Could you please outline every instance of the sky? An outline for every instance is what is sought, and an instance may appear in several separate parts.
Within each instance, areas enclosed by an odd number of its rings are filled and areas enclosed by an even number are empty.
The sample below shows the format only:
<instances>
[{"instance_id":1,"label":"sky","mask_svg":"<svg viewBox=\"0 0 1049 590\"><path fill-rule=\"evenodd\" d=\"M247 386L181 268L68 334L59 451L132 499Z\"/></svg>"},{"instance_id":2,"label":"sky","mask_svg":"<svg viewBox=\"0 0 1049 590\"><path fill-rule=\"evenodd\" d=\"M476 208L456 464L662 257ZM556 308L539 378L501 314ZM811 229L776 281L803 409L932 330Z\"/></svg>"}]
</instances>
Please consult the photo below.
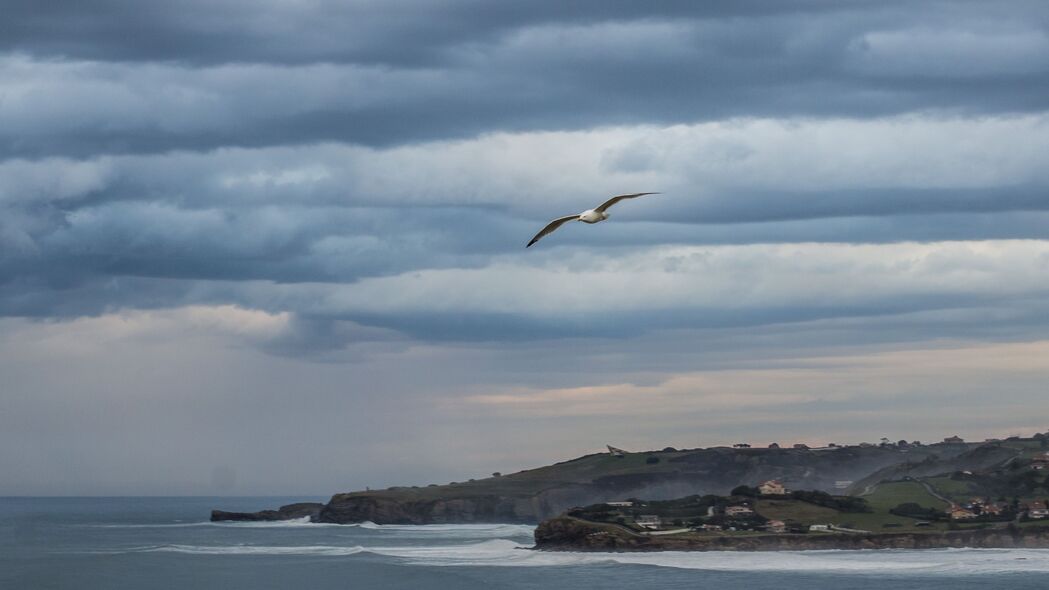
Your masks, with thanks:
<instances>
[{"instance_id":1,"label":"sky","mask_svg":"<svg viewBox=\"0 0 1049 590\"><path fill-rule=\"evenodd\" d=\"M483 0L190 0L159 2L5 0L0 27L0 495L322 495L368 487L444 483L542 465L615 446L631 450L750 444L1000 437L1049 429L1049 24L1045 1L607 1L500 3ZM612 195L642 190L663 193L618 204L601 225L569 224L526 251L524 245L549 219L591 208Z\"/></svg>"}]
</instances>

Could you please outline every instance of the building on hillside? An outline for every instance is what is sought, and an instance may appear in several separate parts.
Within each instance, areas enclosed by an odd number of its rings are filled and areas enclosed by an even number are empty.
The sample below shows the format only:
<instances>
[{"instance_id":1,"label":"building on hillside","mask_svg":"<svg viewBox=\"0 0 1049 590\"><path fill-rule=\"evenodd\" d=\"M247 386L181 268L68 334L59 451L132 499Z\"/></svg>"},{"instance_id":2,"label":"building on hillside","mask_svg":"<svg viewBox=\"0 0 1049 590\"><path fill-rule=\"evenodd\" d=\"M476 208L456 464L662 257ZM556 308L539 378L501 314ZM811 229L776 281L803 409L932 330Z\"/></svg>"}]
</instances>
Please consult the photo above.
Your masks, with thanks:
<instances>
[{"instance_id":1,"label":"building on hillside","mask_svg":"<svg viewBox=\"0 0 1049 590\"><path fill-rule=\"evenodd\" d=\"M612 501L610 502L606 502L607 505L614 507L632 507L634 503L631 501Z\"/></svg>"},{"instance_id":2,"label":"building on hillside","mask_svg":"<svg viewBox=\"0 0 1049 590\"><path fill-rule=\"evenodd\" d=\"M956 505L952 505L947 512L952 520L964 520L976 518L978 515L969 509Z\"/></svg>"},{"instance_id":3,"label":"building on hillside","mask_svg":"<svg viewBox=\"0 0 1049 590\"><path fill-rule=\"evenodd\" d=\"M722 531L723 527L719 525L709 524L703 524L696 528L697 530L706 531Z\"/></svg>"},{"instance_id":4,"label":"building on hillside","mask_svg":"<svg viewBox=\"0 0 1049 590\"><path fill-rule=\"evenodd\" d=\"M769 480L762 483L757 487L761 495L784 495L788 494L788 491L780 481L776 480Z\"/></svg>"},{"instance_id":5,"label":"building on hillside","mask_svg":"<svg viewBox=\"0 0 1049 590\"><path fill-rule=\"evenodd\" d=\"M619 457L624 457L628 452L610 445L606 445L608 451L612 456Z\"/></svg>"},{"instance_id":6,"label":"building on hillside","mask_svg":"<svg viewBox=\"0 0 1049 590\"><path fill-rule=\"evenodd\" d=\"M1043 519L1049 517L1049 511L1045 502L1036 501L1030 504L1027 512L1029 518L1036 519Z\"/></svg>"},{"instance_id":7,"label":"building on hillside","mask_svg":"<svg viewBox=\"0 0 1049 590\"><path fill-rule=\"evenodd\" d=\"M725 508L725 515L730 516L739 516L755 514L754 513L753 509L746 505L733 505Z\"/></svg>"},{"instance_id":8,"label":"building on hillside","mask_svg":"<svg viewBox=\"0 0 1049 590\"><path fill-rule=\"evenodd\" d=\"M830 525L824 524L814 524L809 526L809 532L826 532L831 530Z\"/></svg>"},{"instance_id":9,"label":"building on hillside","mask_svg":"<svg viewBox=\"0 0 1049 590\"><path fill-rule=\"evenodd\" d=\"M1000 516L1005 509L1006 505L1003 503L994 503L988 502L981 505L981 514L985 515L994 516Z\"/></svg>"},{"instance_id":10,"label":"building on hillside","mask_svg":"<svg viewBox=\"0 0 1049 590\"><path fill-rule=\"evenodd\" d=\"M961 438L955 435L955 436L948 437L943 439L943 442L947 444L960 444L964 443L964 439Z\"/></svg>"},{"instance_id":11,"label":"building on hillside","mask_svg":"<svg viewBox=\"0 0 1049 590\"><path fill-rule=\"evenodd\" d=\"M661 525L661 518L657 515L640 515L635 518L635 523L640 527L652 529L659 528Z\"/></svg>"},{"instance_id":12,"label":"building on hillside","mask_svg":"<svg viewBox=\"0 0 1049 590\"><path fill-rule=\"evenodd\" d=\"M782 533L786 532L786 523L781 520L771 520L766 523L765 527L769 532L778 533Z\"/></svg>"}]
</instances>

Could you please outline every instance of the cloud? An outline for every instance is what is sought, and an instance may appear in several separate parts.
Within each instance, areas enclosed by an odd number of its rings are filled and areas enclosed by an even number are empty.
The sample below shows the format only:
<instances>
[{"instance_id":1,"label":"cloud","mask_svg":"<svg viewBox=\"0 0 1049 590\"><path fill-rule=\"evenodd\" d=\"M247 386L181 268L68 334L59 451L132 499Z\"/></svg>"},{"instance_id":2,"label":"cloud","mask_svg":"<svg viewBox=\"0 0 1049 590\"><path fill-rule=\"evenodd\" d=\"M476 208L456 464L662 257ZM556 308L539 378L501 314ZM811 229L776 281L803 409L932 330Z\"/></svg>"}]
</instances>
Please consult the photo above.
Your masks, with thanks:
<instances>
[{"instance_id":1,"label":"cloud","mask_svg":"<svg viewBox=\"0 0 1049 590\"><path fill-rule=\"evenodd\" d=\"M1000 23L981 29L950 29L916 28L869 32L854 40L850 48L850 60L859 70L883 76L945 77L958 78L997 77L1002 78L1049 71L1049 36L1045 30L1029 28L1026 24L1015 23L1012 27L1003 27Z\"/></svg>"},{"instance_id":2,"label":"cloud","mask_svg":"<svg viewBox=\"0 0 1049 590\"><path fill-rule=\"evenodd\" d=\"M579 387L539 389L518 388L456 399L453 404L473 405L500 415L589 416L647 418L702 414L744 419L757 412L765 422L769 413L780 413L784 419L796 419L800 414L852 407L877 409L901 417L916 405L932 408L957 404L959 399L986 407L993 404L978 399L991 390L1022 390L1009 403L1011 412L1034 399L1028 386L1049 376L1044 360L1049 348L1049 341L1022 343L983 344L963 343L941 348L901 349L888 352L782 359L758 368L698 371L672 374L653 384L617 383ZM1010 412L994 408L998 418Z\"/></svg>"},{"instance_id":3,"label":"cloud","mask_svg":"<svg viewBox=\"0 0 1049 590\"><path fill-rule=\"evenodd\" d=\"M130 6L108 0L44 3L12 0L0 20L0 403L1 493L272 493L342 489L507 471L594 450L607 441L634 448L719 444L756 430L786 442L814 431L840 439L999 431L1033 427L1025 410L1042 393L1044 344L1049 233L1047 6L1044 2L791 2L534 3L223 0ZM616 207L611 224L567 226L526 252L522 245L548 218L592 206L608 195L645 189L664 193ZM316 453L318 448L354 448L337 466Z\"/></svg>"},{"instance_id":4,"label":"cloud","mask_svg":"<svg viewBox=\"0 0 1049 590\"><path fill-rule=\"evenodd\" d=\"M870 245L866 246L815 244L651 248L643 252L575 255L565 260L523 263L521 256L509 256L480 269L434 269L361 280L351 285L307 285L282 287L285 298L316 313L325 312L426 337L511 338L513 333L551 336L632 334L658 328L765 324L818 318L897 313L996 304L1042 296L1049 255L1045 241L1005 241L1001 242Z\"/></svg>"},{"instance_id":5,"label":"cloud","mask_svg":"<svg viewBox=\"0 0 1049 590\"><path fill-rule=\"evenodd\" d=\"M935 239L1046 238L1047 178L1043 162L1049 155L1045 114L1007 117L783 120L747 119L689 125L617 127L575 132L508 133L382 149L336 144L81 159L7 160L0 165L10 182L0 189L0 240L7 254L0 264L0 284L18 280L68 285L117 277L152 277L185 280L267 280L279 282L345 282L430 268L479 268L490 264L490 256L519 253L520 245L544 220L556 214L579 210L626 187L662 190L665 194L626 205L611 223L585 234L572 226L543 242L543 252L528 252L534 260L560 245L586 246L824 241L882 242Z\"/></svg>"},{"instance_id":6,"label":"cloud","mask_svg":"<svg viewBox=\"0 0 1049 590\"><path fill-rule=\"evenodd\" d=\"M954 2L949 11L884 3L788 8L666 5L662 12L602 4L580 7L491 8L466 3L441 6L413 4L409 12L371 4L355 5L273 3L266 9L229 1L194 14L190 8L125 11L115 4L89 10L77 4L55 12L15 5L6 24L7 52L0 54L1 120L0 155L11 157L204 150L225 146L256 147L333 141L383 147L500 131L579 130L597 126L690 123L738 117L873 117L932 111L973 115L1042 111L1049 80L1044 26L972 3ZM913 20L934 14L939 27L915 28ZM1045 14L1042 4L1018 2L1029 14ZM137 43L146 34L156 42Z\"/></svg>"}]
</instances>

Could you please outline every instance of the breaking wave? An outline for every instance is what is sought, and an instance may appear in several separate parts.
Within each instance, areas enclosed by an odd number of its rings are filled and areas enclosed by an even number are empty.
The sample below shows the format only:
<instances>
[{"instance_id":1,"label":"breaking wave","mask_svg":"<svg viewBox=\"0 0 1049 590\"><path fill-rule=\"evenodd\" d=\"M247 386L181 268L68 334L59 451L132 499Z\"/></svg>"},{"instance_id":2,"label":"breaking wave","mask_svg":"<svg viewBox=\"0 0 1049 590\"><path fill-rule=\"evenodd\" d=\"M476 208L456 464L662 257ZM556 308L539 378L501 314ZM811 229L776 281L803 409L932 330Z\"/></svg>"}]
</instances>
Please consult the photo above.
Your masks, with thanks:
<instances>
[{"instance_id":1,"label":"breaking wave","mask_svg":"<svg viewBox=\"0 0 1049 590\"><path fill-rule=\"evenodd\" d=\"M361 528L366 530L392 534L400 537L423 538L427 537L455 539L462 538L485 538L532 537L535 527L531 525L499 524L453 524L415 525L380 525L368 521L360 523L341 526Z\"/></svg>"},{"instance_id":2,"label":"breaking wave","mask_svg":"<svg viewBox=\"0 0 1049 590\"><path fill-rule=\"evenodd\" d=\"M92 528L132 529L139 528L178 528L201 527L246 528L283 528L306 527L338 527L343 525L328 523L315 523L307 516L302 518L276 521L204 521L184 523L147 523L125 524L99 524L83 525Z\"/></svg>"},{"instance_id":3,"label":"breaking wave","mask_svg":"<svg viewBox=\"0 0 1049 590\"><path fill-rule=\"evenodd\" d=\"M303 518L275 521L206 521L183 523L92 524L83 526L93 528L124 529L215 527L224 528L311 528L327 527L365 530L408 538L486 538L531 537L535 527L531 525L499 524L423 525L380 525L369 521L349 524L321 523L311 522L308 516Z\"/></svg>"},{"instance_id":4,"label":"breaking wave","mask_svg":"<svg viewBox=\"0 0 1049 590\"><path fill-rule=\"evenodd\" d=\"M369 554L397 559L409 565L440 566L538 567L608 564L618 564L715 571L844 573L857 574L962 575L1031 572L1049 572L1049 550L1023 549L953 549L910 551L906 550L763 552L675 552L641 553L544 552L528 550L529 546L507 539L492 539L476 543L449 545L368 547L359 545L264 546L246 545L221 546L169 545L134 548L129 552L166 552L207 555L300 555L336 557Z\"/></svg>"}]
</instances>

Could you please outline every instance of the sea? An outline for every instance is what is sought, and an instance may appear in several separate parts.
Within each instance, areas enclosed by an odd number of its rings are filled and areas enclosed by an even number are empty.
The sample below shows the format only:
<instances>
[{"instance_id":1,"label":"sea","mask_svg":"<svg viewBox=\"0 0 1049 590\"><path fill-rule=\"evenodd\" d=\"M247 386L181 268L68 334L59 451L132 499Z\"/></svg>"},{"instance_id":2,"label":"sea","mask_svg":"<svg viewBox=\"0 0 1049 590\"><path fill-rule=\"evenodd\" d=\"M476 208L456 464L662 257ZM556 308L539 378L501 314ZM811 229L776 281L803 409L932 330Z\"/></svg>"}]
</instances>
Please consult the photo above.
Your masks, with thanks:
<instances>
[{"instance_id":1,"label":"sea","mask_svg":"<svg viewBox=\"0 0 1049 590\"><path fill-rule=\"evenodd\" d=\"M859 589L1049 590L1049 550L946 549L942 550L808 551L761 553L720 552L608 553L568 553L531 551L533 526L503 524L404 526L365 523L349 525L315 524L302 520L268 523L208 523L209 510L253 511L298 501L323 501L319 498L207 498L203 497L29 498L0 498L0 589L247 589L456 589L711 589L728 590Z\"/></svg>"}]
</instances>

